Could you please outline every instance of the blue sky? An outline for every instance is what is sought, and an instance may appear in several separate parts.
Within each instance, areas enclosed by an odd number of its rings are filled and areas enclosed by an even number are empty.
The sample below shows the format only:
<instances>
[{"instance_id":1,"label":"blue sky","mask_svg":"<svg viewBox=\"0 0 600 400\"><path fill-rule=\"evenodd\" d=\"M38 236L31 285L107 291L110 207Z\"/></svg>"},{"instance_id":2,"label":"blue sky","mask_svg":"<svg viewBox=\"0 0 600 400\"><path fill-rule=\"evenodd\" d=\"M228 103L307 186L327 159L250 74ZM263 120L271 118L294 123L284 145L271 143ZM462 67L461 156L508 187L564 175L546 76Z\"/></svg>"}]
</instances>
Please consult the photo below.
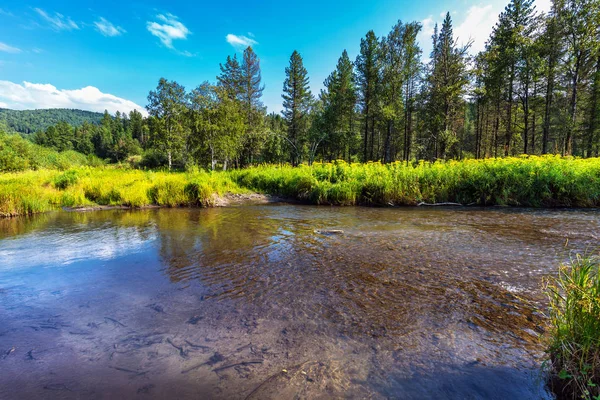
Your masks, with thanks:
<instances>
[{"instance_id":1,"label":"blue sky","mask_svg":"<svg viewBox=\"0 0 600 400\"><path fill-rule=\"evenodd\" d=\"M372 28L378 36L386 35L398 20L422 22L424 27L420 40L426 56L431 46L429 38L435 22L440 22L446 10L452 13L458 40L476 39L472 51L481 50L499 14L506 4L505 0L394 1L378 0L315 1L305 0L298 2L259 1L252 3L238 0L222 1L155 1L135 2L106 0L98 2L72 0L35 2L4 0L0 3L0 107L25 109L36 108L69 107L101 111L105 109L126 111L145 106L147 93L155 87L160 77L178 81L190 90L206 80L214 81L227 55L241 52L247 43L251 43L260 58L265 88L263 101L270 111L280 112L284 70L294 48L302 54L308 71L313 92L318 94L324 80L333 69L343 50L347 49L352 60L358 54L360 39ZM536 0L537 8L543 11L549 9L549 0Z\"/></svg>"}]
</instances>

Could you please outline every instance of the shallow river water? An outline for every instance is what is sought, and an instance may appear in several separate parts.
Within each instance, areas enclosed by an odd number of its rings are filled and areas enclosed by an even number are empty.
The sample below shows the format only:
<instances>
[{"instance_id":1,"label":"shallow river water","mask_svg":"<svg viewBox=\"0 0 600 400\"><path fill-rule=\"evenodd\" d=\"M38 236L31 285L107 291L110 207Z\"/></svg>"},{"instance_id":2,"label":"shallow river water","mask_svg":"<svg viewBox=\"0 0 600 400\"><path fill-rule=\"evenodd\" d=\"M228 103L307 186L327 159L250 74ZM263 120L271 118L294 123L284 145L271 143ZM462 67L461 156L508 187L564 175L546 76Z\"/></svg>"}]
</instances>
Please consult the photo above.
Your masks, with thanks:
<instances>
[{"instance_id":1,"label":"shallow river water","mask_svg":"<svg viewBox=\"0 0 600 400\"><path fill-rule=\"evenodd\" d=\"M0 221L0 399L182 399L195 398L262 399L364 398L437 399L547 399L540 368L544 356L543 279L569 256L569 251L594 248L600 239L599 211L405 208L398 209L338 208L291 205L259 205L216 209L173 209L76 213L61 212ZM331 229L343 230L343 234L330 234Z\"/></svg>"}]
</instances>

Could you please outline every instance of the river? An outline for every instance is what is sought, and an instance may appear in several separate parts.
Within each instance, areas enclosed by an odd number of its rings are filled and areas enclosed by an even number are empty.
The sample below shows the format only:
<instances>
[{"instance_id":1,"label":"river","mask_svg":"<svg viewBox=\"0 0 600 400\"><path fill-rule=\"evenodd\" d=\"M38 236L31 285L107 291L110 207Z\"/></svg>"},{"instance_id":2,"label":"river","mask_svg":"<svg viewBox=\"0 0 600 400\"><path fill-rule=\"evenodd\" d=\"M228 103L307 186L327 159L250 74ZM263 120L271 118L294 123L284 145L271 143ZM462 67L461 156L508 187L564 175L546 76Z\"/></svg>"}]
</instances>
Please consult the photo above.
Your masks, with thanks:
<instances>
[{"instance_id":1,"label":"river","mask_svg":"<svg viewBox=\"0 0 600 400\"><path fill-rule=\"evenodd\" d=\"M164 399L211 398L244 399L395 398L406 399L548 399L540 369L544 356L543 280L572 252L594 248L600 239L599 211L455 208L338 208L276 204L222 208L48 213L32 217L0 220L0 398L5 399Z\"/></svg>"}]
</instances>

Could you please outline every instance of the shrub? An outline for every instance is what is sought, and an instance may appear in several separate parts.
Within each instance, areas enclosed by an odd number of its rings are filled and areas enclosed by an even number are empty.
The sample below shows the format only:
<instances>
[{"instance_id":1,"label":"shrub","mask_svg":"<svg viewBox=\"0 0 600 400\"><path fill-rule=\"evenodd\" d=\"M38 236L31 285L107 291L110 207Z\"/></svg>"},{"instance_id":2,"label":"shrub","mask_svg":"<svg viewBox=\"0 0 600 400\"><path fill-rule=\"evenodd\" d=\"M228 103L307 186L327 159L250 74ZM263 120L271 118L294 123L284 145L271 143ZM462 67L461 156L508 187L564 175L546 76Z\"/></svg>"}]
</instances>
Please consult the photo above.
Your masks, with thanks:
<instances>
[{"instance_id":1,"label":"shrub","mask_svg":"<svg viewBox=\"0 0 600 400\"><path fill-rule=\"evenodd\" d=\"M55 177L54 182L55 188L63 190L75 184L79 179L77 171L73 170L69 170Z\"/></svg>"}]
</instances>

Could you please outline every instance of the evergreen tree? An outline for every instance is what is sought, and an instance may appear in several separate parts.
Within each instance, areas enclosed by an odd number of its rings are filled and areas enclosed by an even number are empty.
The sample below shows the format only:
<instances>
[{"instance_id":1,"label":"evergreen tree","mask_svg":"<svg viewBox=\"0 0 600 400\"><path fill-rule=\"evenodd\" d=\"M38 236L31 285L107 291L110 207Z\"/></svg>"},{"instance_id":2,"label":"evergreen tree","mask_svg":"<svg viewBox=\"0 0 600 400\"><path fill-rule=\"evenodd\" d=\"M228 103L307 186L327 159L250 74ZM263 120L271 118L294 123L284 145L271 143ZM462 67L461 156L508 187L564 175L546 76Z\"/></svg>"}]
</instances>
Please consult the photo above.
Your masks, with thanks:
<instances>
[{"instance_id":1,"label":"evergreen tree","mask_svg":"<svg viewBox=\"0 0 600 400\"><path fill-rule=\"evenodd\" d=\"M491 41L497 45L498 49L499 62L501 62L505 77L507 109L506 122L506 129L504 143L504 155L509 156L515 128L515 123L513 119L513 115L515 99L515 85L519 67L523 59L534 28L534 11L533 0L511 0L499 17L499 21L493 31Z\"/></svg>"},{"instance_id":2,"label":"evergreen tree","mask_svg":"<svg viewBox=\"0 0 600 400\"><path fill-rule=\"evenodd\" d=\"M142 146L146 142L144 122L142 114L136 110L132 110L129 115L130 127L131 134L132 138L136 139Z\"/></svg>"},{"instance_id":3,"label":"evergreen tree","mask_svg":"<svg viewBox=\"0 0 600 400\"><path fill-rule=\"evenodd\" d=\"M404 46L402 73L402 78L404 82L404 108L405 112L404 119L404 130L403 157L407 162L411 157L411 152L413 137L413 115L416 99L416 88L420 79L422 67L420 59L422 52L417 42L417 37L422 28L421 24L417 22L413 22L406 25L403 38L403 48Z\"/></svg>"},{"instance_id":4,"label":"evergreen tree","mask_svg":"<svg viewBox=\"0 0 600 400\"><path fill-rule=\"evenodd\" d=\"M363 124L363 161L374 160L375 123L376 109L379 100L380 78L381 69L380 62L380 42L372 30L367 33L365 38L361 39L360 52L355 62L357 74L357 81L359 89L358 94L361 109Z\"/></svg>"},{"instance_id":5,"label":"evergreen tree","mask_svg":"<svg viewBox=\"0 0 600 400\"><path fill-rule=\"evenodd\" d=\"M263 125L264 121L265 109L261 100L264 88L262 81L260 65L260 61L258 57L251 47L247 47L244 51L240 77L240 99L245 116L246 130L243 140L244 154L244 163L252 163L254 156L259 154L261 148L264 144L265 138L265 131Z\"/></svg>"},{"instance_id":6,"label":"evergreen tree","mask_svg":"<svg viewBox=\"0 0 600 400\"><path fill-rule=\"evenodd\" d=\"M221 64L220 65L221 74L217 77L218 85L223 88L231 99L239 99L242 92L242 68L237 59L237 54L232 57L228 56L225 65Z\"/></svg>"},{"instance_id":7,"label":"evergreen tree","mask_svg":"<svg viewBox=\"0 0 600 400\"><path fill-rule=\"evenodd\" d=\"M324 84L326 91L321 94L321 99L324 108L323 117L325 122L324 127L328 135L328 151L330 155L330 159L342 157L350 161L352 152L356 149L357 141L355 126L355 110L357 98L357 94L353 64L350 60L346 50L339 59L336 68L325 81Z\"/></svg>"},{"instance_id":8,"label":"evergreen tree","mask_svg":"<svg viewBox=\"0 0 600 400\"><path fill-rule=\"evenodd\" d=\"M293 165L298 165L301 161L303 147L306 141L306 134L308 130L308 120L307 116L312 100L312 95L309 88L309 80L307 71L303 64L302 56L296 51L291 54L289 65L285 70L286 77L283 87L283 105L284 109L283 114L286 120L287 128L288 140L292 147L291 152L291 161Z\"/></svg>"},{"instance_id":9,"label":"evergreen tree","mask_svg":"<svg viewBox=\"0 0 600 400\"><path fill-rule=\"evenodd\" d=\"M427 119L427 128L431 135L431 158L445 158L449 155L456 155L455 146L458 141L458 133L464 120L464 97L469 81L467 66L467 53L470 43L461 47L457 46L453 36L452 21L449 13L447 13L441 29L434 39L429 75L427 81L426 107Z\"/></svg>"},{"instance_id":10,"label":"evergreen tree","mask_svg":"<svg viewBox=\"0 0 600 400\"><path fill-rule=\"evenodd\" d=\"M576 130L578 106L581 84L588 78L596 60L595 55L599 46L600 6L598 0L567 0L561 20L564 24L566 43L565 56L566 54L565 66L570 94L569 103L569 122L567 126L563 153L570 156L573 151L573 138Z\"/></svg>"},{"instance_id":11,"label":"evergreen tree","mask_svg":"<svg viewBox=\"0 0 600 400\"><path fill-rule=\"evenodd\" d=\"M404 113L404 105L402 100L403 78L404 37L406 33L406 26L399 20L385 39L382 40L383 67L382 76L382 112L385 125L385 138L383 150L383 156L384 162L391 162L395 157L397 151L401 120Z\"/></svg>"}]
</instances>

